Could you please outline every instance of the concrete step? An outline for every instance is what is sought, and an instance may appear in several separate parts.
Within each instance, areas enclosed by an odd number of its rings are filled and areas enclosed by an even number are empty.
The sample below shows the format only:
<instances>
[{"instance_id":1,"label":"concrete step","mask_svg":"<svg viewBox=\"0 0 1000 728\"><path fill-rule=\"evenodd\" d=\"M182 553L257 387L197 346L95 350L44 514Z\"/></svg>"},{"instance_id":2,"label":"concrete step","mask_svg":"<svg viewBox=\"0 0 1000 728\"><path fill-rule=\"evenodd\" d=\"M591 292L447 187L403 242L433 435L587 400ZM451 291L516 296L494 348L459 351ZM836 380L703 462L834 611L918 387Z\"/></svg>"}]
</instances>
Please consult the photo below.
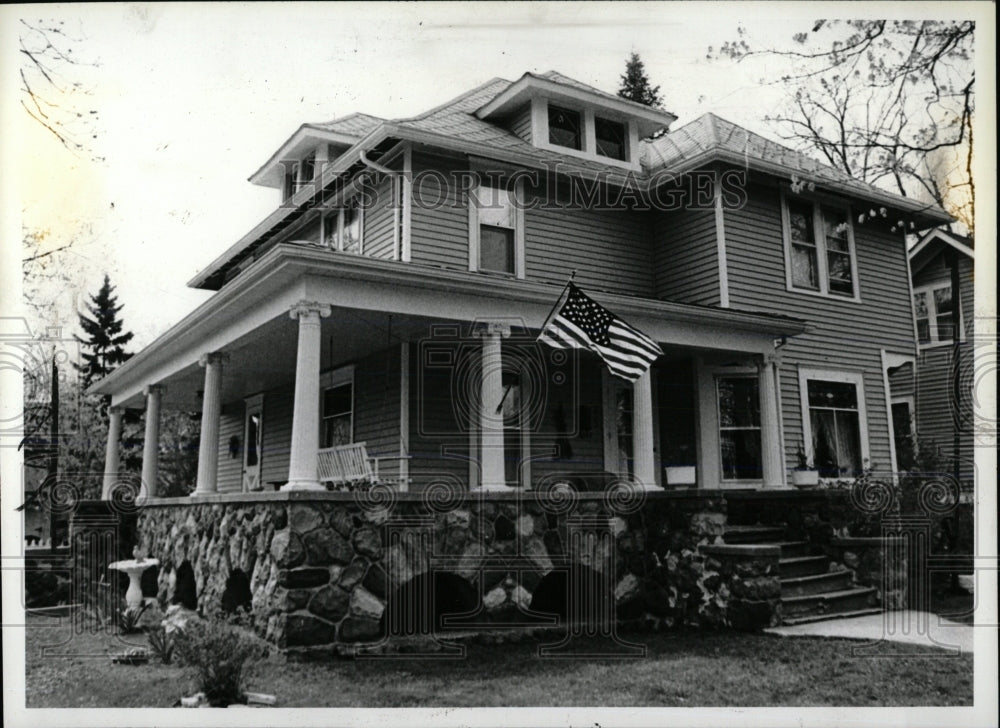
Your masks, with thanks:
<instances>
[{"instance_id":1,"label":"concrete step","mask_svg":"<svg viewBox=\"0 0 1000 728\"><path fill-rule=\"evenodd\" d=\"M809 556L814 555L812 548L808 541L787 541L781 540L773 543L781 547L781 558L784 559L792 557Z\"/></svg>"},{"instance_id":2,"label":"concrete step","mask_svg":"<svg viewBox=\"0 0 1000 728\"><path fill-rule=\"evenodd\" d=\"M823 594L825 593L843 591L852 587L853 575L851 571L845 569L836 571L829 571L825 573L786 578L780 580L782 598L788 597Z\"/></svg>"},{"instance_id":3,"label":"concrete step","mask_svg":"<svg viewBox=\"0 0 1000 728\"><path fill-rule=\"evenodd\" d=\"M877 597L875 588L856 587L837 591L799 596L781 597L782 615L788 624L787 619L809 616L826 616L875 607Z\"/></svg>"},{"instance_id":4,"label":"concrete step","mask_svg":"<svg viewBox=\"0 0 1000 728\"><path fill-rule=\"evenodd\" d=\"M723 541L728 544L771 543L784 540L785 534L785 526L738 525L730 525L724 530Z\"/></svg>"},{"instance_id":5,"label":"concrete step","mask_svg":"<svg viewBox=\"0 0 1000 728\"><path fill-rule=\"evenodd\" d=\"M809 615L791 618L783 618L782 624L788 626L811 623L832 619L843 619L882 613L882 609L876 607L829 614L821 614Z\"/></svg>"},{"instance_id":6,"label":"concrete step","mask_svg":"<svg viewBox=\"0 0 1000 728\"><path fill-rule=\"evenodd\" d=\"M780 574L781 578L790 578L828 573L830 558L824 555L811 555L809 556L801 556L786 558L781 558L779 562Z\"/></svg>"}]
</instances>

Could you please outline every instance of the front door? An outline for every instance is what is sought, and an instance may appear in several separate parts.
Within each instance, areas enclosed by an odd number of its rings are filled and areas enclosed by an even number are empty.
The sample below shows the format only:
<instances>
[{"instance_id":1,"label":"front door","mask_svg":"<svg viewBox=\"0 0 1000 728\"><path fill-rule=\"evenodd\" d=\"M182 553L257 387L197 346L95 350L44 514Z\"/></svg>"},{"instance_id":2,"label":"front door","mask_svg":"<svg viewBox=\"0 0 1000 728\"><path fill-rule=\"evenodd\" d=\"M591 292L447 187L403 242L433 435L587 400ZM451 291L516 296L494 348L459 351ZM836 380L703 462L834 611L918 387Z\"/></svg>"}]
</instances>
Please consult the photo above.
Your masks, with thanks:
<instances>
[{"instance_id":1,"label":"front door","mask_svg":"<svg viewBox=\"0 0 1000 728\"><path fill-rule=\"evenodd\" d=\"M263 395L259 395L246 399L244 437L243 474L243 491L257 491L262 489L261 474L262 415Z\"/></svg>"}]
</instances>

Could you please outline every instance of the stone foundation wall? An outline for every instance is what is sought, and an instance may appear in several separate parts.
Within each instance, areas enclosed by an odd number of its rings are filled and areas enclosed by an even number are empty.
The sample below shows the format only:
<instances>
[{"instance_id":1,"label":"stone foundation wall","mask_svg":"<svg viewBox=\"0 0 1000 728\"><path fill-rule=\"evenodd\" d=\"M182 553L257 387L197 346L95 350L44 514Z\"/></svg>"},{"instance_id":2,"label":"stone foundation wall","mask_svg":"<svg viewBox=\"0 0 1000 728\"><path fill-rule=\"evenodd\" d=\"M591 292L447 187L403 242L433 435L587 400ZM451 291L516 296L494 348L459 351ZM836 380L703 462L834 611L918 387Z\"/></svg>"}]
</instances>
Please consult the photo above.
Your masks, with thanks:
<instances>
[{"instance_id":1,"label":"stone foundation wall","mask_svg":"<svg viewBox=\"0 0 1000 728\"><path fill-rule=\"evenodd\" d=\"M624 493L545 498L536 494L466 494L445 496L432 492L421 494L385 494L382 502L372 496L332 493L292 493L213 497L209 503L188 498L153 501L139 510L138 530L141 550L161 562L157 595L164 604L171 599L178 567L186 561L192 566L200 611L211 611L235 599L227 590L237 569L246 576L255 626L261 635L283 649L375 641L389 631L450 628L440 618L450 613L454 629L522 625L542 620L541 613L572 622L579 589L604 589L605 602L613 599L617 619L675 625L761 627L775 622L776 556L701 551L721 538L726 522L726 500L719 494Z\"/></svg>"},{"instance_id":2,"label":"stone foundation wall","mask_svg":"<svg viewBox=\"0 0 1000 728\"><path fill-rule=\"evenodd\" d=\"M857 584L876 588L879 602L886 610L905 609L908 605L908 589L912 580L907 571L908 561L903 539L891 537L848 537L831 539L825 550L828 556L853 570Z\"/></svg>"}]
</instances>

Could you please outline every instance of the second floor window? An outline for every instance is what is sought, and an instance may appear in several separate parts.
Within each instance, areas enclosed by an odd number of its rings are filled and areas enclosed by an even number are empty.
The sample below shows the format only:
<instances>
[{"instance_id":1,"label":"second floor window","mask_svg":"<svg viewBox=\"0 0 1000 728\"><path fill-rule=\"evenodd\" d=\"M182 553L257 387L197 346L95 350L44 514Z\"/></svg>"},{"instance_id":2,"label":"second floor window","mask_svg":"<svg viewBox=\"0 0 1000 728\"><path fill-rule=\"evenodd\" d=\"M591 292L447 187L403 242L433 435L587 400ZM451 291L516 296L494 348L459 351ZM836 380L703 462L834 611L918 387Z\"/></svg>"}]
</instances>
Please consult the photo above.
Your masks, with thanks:
<instances>
[{"instance_id":1,"label":"second floor window","mask_svg":"<svg viewBox=\"0 0 1000 728\"><path fill-rule=\"evenodd\" d=\"M833 205L823 205L807 201L786 199L785 203L786 217L786 230L787 282L790 289L812 291L825 295L852 298L857 298L856 264L854 247L853 232L847 210Z\"/></svg>"},{"instance_id":2,"label":"second floor window","mask_svg":"<svg viewBox=\"0 0 1000 728\"><path fill-rule=\"evenodd\" d=\"M917 327L918 343L924 344L947 343L953 341L954 336L952 319L954 303L950 284L940 285L923 286L914 290L914 307Z\"/></svg>"},{"instance_id":3,"label":"second floor window","mask_svg":"<svg viewBox=\"0 0 1000 728\"><path fill-rule=\"evenodd\" d=\"M347 207L331 211L323 218L323 242L329 249L358 254L363 252L362 238L363 232L363 209L354 203Z\"/></svg>"},{"instance_id":4,"label":"second floor window","mask_svg":"<svg viewBox=\"0 0 1000 728\"><path fill-rule=\"evenodd\" d=\"M548 111L549 143L555 145L561 146L576 150L582 150L582 129L581 116L579 112L549 104Z\"/></svg>"},{"instance_id":5,"label":"second floor window","mask_svg":"<svg viewBox=\"0 0 1000 728\"><path fill-rule=\"evenodd\" d=\"M512 192L502 188L483 185L472 191L470 202L473 207L475 218L473 234L478 240L478 251L473 251L474 260L472 270L513 275L517 272L517 247L519 243L519 216L514 201Z\"/></svg>"}]
</instances>

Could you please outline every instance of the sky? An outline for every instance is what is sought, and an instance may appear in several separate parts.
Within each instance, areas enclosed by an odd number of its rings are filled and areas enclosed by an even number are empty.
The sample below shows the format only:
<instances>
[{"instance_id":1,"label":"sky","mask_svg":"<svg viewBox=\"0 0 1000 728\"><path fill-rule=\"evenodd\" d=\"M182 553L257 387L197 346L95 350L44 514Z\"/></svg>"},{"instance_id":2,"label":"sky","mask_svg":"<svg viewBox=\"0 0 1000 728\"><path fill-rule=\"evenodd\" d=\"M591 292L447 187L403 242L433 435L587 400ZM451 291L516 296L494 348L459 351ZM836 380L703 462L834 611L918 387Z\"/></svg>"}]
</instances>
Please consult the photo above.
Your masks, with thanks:
<instances>
[{"instance_id":1,"label":"sky","mask_svg":"<svg viewBox=\"0 0 1000 728\"><path fill-rule=\"evenodd\" d=\"M82 296L96 291L106 271L117 288L127 326L136 333L135 349L147 344L211 294L185 287L186 281L276 208L278 191L252 185L246 180L302 122L329 120L358 110L390 118L418 114L496 76L515 79L525 72L553 69L613 93L629 53L636 50L680 125L710 110L758 132L774 135L762 119L781 99L778 89L759 85L760 78L781 73L774 61L741 64L707 59L708 49L736 36L737 23L746 24L752 43L783 43L819 14L849 10L843 6L652 2L648 3L480 3L154 4L11 6L0 9L5 53L2 62L3 164L15 166L17 186L8 196L3 233L4 258L19 246L21 229L46 230L50 246L76 238L66 263L73 281L58 297L52 319L72 331ZM69 99L85 112L99 111L92 150L103 162L70 153L19 108L16 48L20 17L61 20L78 41L75 54L98 65L76 67L75 76L93 95ZM850 5L850 16L885 12L886 5Z\"/></svg>"}]
</instances>

